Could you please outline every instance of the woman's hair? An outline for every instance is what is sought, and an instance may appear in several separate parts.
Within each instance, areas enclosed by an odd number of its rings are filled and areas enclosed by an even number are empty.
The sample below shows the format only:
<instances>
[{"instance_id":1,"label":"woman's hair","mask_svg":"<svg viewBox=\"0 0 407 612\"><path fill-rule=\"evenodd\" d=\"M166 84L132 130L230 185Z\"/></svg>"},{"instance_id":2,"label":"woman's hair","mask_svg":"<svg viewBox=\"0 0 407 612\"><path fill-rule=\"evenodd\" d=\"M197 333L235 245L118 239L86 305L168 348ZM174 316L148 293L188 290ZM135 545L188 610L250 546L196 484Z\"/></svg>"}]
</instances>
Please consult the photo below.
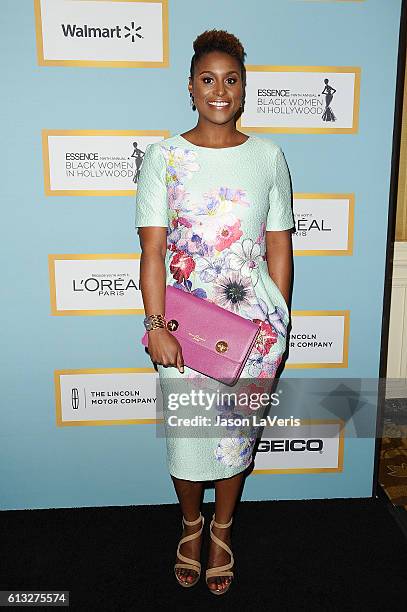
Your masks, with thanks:
<instances>
[{"instance_id":1,"label":"woman's hair","mask_svg":"<svg viewBox=\"0 0 407 612\"><path fill-rule=\"evenodd\" d=\"M244 62L246 55L243 46L238 38L232 34L224 30L216 30L215 29L205 31L198 36L193 43L194 54L191 60L190 73L191 80L193 79L196 62L204 55L213 51L220 51L228 54L235 58L239 61L241 69L241 73L243 84L245 84L245 75L246 77Z\"/></svg>"}]
</instances>

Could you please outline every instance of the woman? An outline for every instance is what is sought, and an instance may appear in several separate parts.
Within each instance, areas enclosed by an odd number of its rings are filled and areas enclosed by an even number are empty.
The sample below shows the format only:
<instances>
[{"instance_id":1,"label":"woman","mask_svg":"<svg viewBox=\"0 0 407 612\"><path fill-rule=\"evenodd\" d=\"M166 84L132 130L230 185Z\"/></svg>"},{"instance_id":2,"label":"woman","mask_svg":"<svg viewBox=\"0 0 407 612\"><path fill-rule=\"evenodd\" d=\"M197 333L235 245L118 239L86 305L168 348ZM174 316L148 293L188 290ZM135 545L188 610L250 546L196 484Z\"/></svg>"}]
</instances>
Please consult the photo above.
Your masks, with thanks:
<instances>
[{"instance_id":1,"label":"woman","mask_svg":"<svg viewBox=\"0 0 407 612\"><path fill-rule=\"evenodd\" d=\"M135 161L136 171L133 178L133 182L136 183L138 182L140 170L141 169L142 161L144 156L144 152L140 149L138 147L138 143L134 141L133 146L134 149L132 154L131 157L135 158Z\"/></svg>"},{"instance_id":2,"label":"woman","mask_svg":"<svg viewBox=\"0 0 407 612\"><path fill-rule=\"evenodd\" d=\"M148 352L159 373L161 387L168 391L172 383L195 378L204 385L209 381L184 365L181 347L176 339L164 325L165 285L173 285L252 320L261 325L260 335L241 375L252 379L273 378L286 347L286 330L289 319L288 300L292 269L291 229L294 225L288 169L280 148L270 140L245 135L236 129L236 117L243 106L245 89L244 49L236 37L222 30L205 31L195 40L188 87L193 111L198 110L199 118L193 129L148 146L140 173L136 202L136 220L141 244L140 283L146 316L146 328L153 321L160 322L148 334ZM181 586L193 586L199 580L201 537L204 519L199 511L204 481L215 481L215 513L210 526L210 545L206 580L211 593L224 594L232 582L234 561L231 549L230 531L235 506L242 488L245 470L251 463L255 438L233 438L220 434L216 438L167 436L167 461L183 515L183 533L176 554L175 575Z\"/></svg>"},{"instance_id":3,"label":"woman","mask_svg":"<svg viewBox=\"0 0 407 612\"><path fill-rule=\"evenodd\" d=\"M336 92L336 89L329 85L329 81L326 77L324 80L325 86L321 93L325 95L325 104L326 104L324 112L322 115L322 121L335 121L336 117L333 112L330 106L331 102L332 102L333 96Z\"/></svg>"}]
</instances>

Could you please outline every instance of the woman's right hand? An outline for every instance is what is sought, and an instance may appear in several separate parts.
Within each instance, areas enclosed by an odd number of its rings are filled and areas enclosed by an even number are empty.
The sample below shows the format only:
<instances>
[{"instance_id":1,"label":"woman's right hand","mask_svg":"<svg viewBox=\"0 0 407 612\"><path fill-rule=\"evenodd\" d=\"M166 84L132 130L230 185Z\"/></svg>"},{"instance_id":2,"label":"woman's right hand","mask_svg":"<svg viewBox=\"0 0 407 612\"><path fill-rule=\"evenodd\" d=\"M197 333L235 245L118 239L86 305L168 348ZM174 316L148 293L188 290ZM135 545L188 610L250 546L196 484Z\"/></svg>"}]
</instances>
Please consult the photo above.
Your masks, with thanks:
<instances>
[{"instance_id":1,"label":"woman's right hand","mask_svg":"<svg viewBox=\"0 0 407 612\"><path fill-rule=\"evenodd\" d=\"M184 365L181 346L176 338L165 328L157 328L148 332L148 351L152 362L166 366L173 366L177 367L180 373L184 373Z\"/></svg>"}]
</instances>

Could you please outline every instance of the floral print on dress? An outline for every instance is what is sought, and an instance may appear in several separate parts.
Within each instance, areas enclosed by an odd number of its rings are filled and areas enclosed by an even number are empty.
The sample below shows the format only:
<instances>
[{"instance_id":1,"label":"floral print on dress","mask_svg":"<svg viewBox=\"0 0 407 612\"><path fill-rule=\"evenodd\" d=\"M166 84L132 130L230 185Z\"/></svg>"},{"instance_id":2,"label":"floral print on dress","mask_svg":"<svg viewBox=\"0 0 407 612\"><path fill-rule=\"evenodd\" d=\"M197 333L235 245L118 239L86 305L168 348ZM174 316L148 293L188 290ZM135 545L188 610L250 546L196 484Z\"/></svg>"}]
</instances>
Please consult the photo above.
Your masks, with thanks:
<instances>
[{"instance_id":1,"label":"floral print on dress","mask_svg":"<svg viewBox=\"0 0 407 612\"><path fill-rule=\"evenodd\" d=\"M252 239L246 238L241 242L237 242L230 247L230 255L229 264L232 269L240 271L242 274L246 275L255 274L255 284L257 283L259 271L258 265L263 259L261 252L261 248L259 243L255 243Z\"/></svg>"},{"instance_id":2,"label":"floral print on dress","mask_svg":"<svg viewBox=\"0 0 407 612\"><path fill-rule=\"evenodd\" d=\"M173 286L202 298L207 299L222 307L251 320L259 325L260 333L241 375L253 378L274 378L282 356L276 358L272 351L273 345L286 336L285 312L277 306L270 311L266 302L256 295L255 289L260 277L260 268L266 260L265 238L266 224L262 221L256 240L244 236L241 219L242 213L240 207L251 207L245 189L223 185L207 190L200 201L192 201L185 182L200 170L196 151L176 146L161 146L166 162L166 179L169 215L169 229L167 235L167 248L170 253L169 266ZM217 460L223 462L232 461L227 465L237 465L236 461L244 462L245 453L251 457L251 445L247 436L242 438L221 438L215 452Z\"/></svg>"},{"instance_id":3,"label":"floral print on dress","mask_svg":"<svg viewBox=\"0 0 407 612\"><path fill-rule=\"evenodd\" d=\"M166 180L167 186L174 186L182 184L182 179L191 177L193 172L199 170L200 166L196 161L196 153L190 150L172 146L166 147L160 146L166 160Z\"/></svg>"},{"instance_id":4,"label":"floral print on dress","mask_svg":"<svg viewBox=\"0 0 407 612\"><path fill-rule=\"evenodd\" d=\"M255 438L239 437L227 437L219 440L214 452L216 460L230 467L245 467L250 464L252 456L252 451L255 440Z\"/></svg>"},{"instance_id":5,"label":"floral print on dress","mask_svg":"<svg viewBox=\"0 0 407 612\"><path fill-rule=\"evenodd\" d=\"M242 276L239 272L232 270L224 270L226 271L217 277L213 284L213 299L216 304L237 314L241 314L241 311L246 307L250 307L256 299L251 280L249 276Z\"/></svg>"}]
</instances>

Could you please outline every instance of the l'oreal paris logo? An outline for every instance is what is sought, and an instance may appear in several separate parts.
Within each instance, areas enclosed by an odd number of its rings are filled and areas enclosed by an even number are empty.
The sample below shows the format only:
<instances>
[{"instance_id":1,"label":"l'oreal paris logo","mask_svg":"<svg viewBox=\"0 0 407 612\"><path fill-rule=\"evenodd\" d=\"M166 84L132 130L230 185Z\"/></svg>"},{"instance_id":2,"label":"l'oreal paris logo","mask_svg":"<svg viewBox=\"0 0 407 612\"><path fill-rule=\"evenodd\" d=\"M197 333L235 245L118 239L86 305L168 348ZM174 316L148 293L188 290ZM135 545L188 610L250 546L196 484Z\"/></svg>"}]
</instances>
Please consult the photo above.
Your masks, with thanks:
<instances>
[{"instance_id":1,"label":"l'oreal paris logo","mask_svg":"<svg viewBox=\"0 0 407 612\"><path fill-rule=\"evenodd\" d=\"M132 289L139 289L133 279L116 278L112 279L104 278L100 279L92 277L84 279L72 279L72 287L74 292L79 292L86 291L94 293L97 292L101 295L124 295L125 291Z\"/></svg>"},{"instance_id":2,"label":"l'oreal paris logo","mask_svg":"<svg viewBox=\"0 0 407 612\"><path fill-rule=\"evenodd\" d=\"M323 218L319 220L315 219L309 220L302 217L296 219L296 232L300 233L301 232L310 232L311 230L315 230L318 232L331 232L333 228L327 226L328 221L323 219Z\"/></svg>"}]
</instances>

